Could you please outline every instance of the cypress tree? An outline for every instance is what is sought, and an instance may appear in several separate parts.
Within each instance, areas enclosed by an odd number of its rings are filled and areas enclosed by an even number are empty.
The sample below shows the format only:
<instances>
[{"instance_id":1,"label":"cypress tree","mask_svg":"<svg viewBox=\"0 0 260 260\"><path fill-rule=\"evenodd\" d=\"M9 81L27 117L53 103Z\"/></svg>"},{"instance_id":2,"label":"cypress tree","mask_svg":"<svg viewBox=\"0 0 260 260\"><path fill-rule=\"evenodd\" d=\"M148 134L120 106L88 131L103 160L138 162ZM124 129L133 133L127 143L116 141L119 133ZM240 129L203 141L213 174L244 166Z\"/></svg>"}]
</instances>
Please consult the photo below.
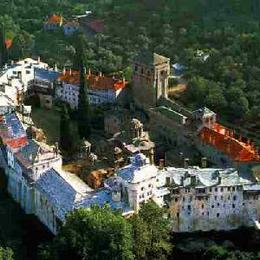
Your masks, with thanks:
<instances>
[{"instance_id":1,"label":"cypress tree","mask_svg":"<svg viewBox=\"0 0 260 260\"><path fill-rule=\"evenodd\" d=\"M85 78L85 74L83 58L82 56L83 54L83 41L81 38L79 42L79 47L76 53L79 62L80 76L79 96L78 101L78 129L79 135L81 139L85 138L85 139L89 138L89 137L91 133L90 117L89 104L87 87L87 83Z\"/></svg>"},{"instance_id":2,"label":"cypress tree","mask_svg":"<svg viewBox=\"0 0 260 260\"><path fill-rule=\"evenodd\" d=\"M4 26L2 23L0 26L0 66L2 66L6 64L8 59L7 48L6 49L5 38L5 33Z\"/></svg>"},{"instance_id":3,"label":"cypress tree","mask_svg":"<svg viewBox=\"0 0 260 260\"><path fill-rule=\"evenodd\" d=\"M60 123L60 138L59 142L60 148L62 152L68 154L66 155L71 155L75 152L76 148L76 141L74 135L73 135L71 126L70 119L67 108L64 104L62 111Z\"/></svg>"}]
</instances>

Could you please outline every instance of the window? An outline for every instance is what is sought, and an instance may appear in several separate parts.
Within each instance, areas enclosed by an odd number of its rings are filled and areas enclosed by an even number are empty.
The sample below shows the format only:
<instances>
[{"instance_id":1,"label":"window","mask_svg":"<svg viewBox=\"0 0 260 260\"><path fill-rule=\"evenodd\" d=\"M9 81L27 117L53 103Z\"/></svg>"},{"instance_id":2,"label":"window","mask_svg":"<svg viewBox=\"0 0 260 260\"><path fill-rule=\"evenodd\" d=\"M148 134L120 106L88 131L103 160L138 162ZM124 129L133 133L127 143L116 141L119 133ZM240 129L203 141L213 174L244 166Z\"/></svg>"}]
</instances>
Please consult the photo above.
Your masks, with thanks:
<instances>
[{"instance_id":1,"label":"window","mask_svg":"<svg viewBox=\"0 0 260 260\"><path fill-rule=\"evenodd\" d=\"M135 66L135 71L138 71L138 66Z\"/></svg>"},{"instance_id":2,"label":"window","mask_svg":"<svg viewBox=\"0 0 260 260\"><path fill-rule=\"evenodd\" d=\"M214 205L210 206L213 208L214 208Z\"/></svg>"},{"instance_id":3,"label":"window","mask_svg":"<svg viewBox=\"0 0 260 260\"><path fill-rule=\"evenodd\" d=\"M221 196L221 200L223 200L223 196Z\"/></svg>"},{"instance_id":4,"label":"window","mask_svg":"<svg viewBox=\"0 0 260 260\"><path fill-rule=\"evenodd\" d=\"M183 197L183 203L185 201L185 197Z\"/></svg>"},{"instance_id":5,"label":"window","mask_svg":"<svg viewBox=\"0 0 260 260\"><path fill-rule=\"evenodd\" d=\"M236 195L234 195L233 198L234 202L237 198Z\"/></svg>"},{"instance_id":6,"label":"window","mask_svg":"<svg viewBox=\"0 0 260 260\"><path fill-rule=\"evenodd\" d=\"M189 204L187 207L188 210L191 210L191 206Z\"/></svg>"},{"instance_id":7,"label":"window","mask_svg":"<svg viewBox=\"0 0 260 260\"><path fill-rule=\"evenodd\" d=\"M176 213L177 218L179 218L179 212Z\"/></svg>"},{"instance_id":8,"label":"window","mask_svg":"<svg viewBox=\"0 0 260 260\"><path fill-rule=\"evenodd\" d=\"M217 218L221 215L219 213L216 214Z\"/></svg>"},{"instance_id":9,"label":"window","mask_svg":"<svg viewBox=\"0 0 260 260\"><path fill-rule=\"evenodd\" d=\"M202 203L201 208L204 209L204 204L203 205Z\"/></svg>"},{"instance_id":10,"label":"window","mask_svg":"<svg viewBox=\"0 0 260 260\"><path fill-rule=\"evenodd\" d=\"M232 187L232 191L235 191L236 189L236 187Z\"/></svg>"},{"instance_id":11,"label":"window","mask_svg":"<svg viewBox=\"0 0 260 260\"><path fill-rule=\"evenodd\" d=\"M214 196L215 200L217 200L217 196Z\"/></svg>"},{"instance_id":12,"label":"window","mask_svg":"<svg viewBox=\"0 0 260 260\"><path fill-rule=\"evenodd\" d=\"M235 204L232 204L232 208L235 208Z\"/></svg>"},{"instance_id":13,"label":"window","mask_svg":"<svg viewBox=\"0 0 260 260\"><path fill-rule=\"evenodd\" d=\"M175 202L178 202L178 198L175 198Z\"/></svg>"},{"instance_id":14,"label":"window","mask_svg":"<svg viewBox=\"0 0 260 260\"><path fill-rule=\"evenodd\" d=\"M228 187L228 191L230 191L231 187Z\"/></svg>"},{"instance_id":15,"label":"window","mask_svg":"<svg viewBox=\"0 0 260 260\"><path fill-rule=\"evenodd\" d=\"M215 192L218 192L218 188L215 188Z\"/></svg>"},{"instance_id":16,"label":"window","mask_svg":"<svg viewBox=\"0 0 260 260\"><path fill-rule=\"evenodd\" d=\"M144 189L144 187L141 187L141 191L145 190Z\"/></svg>"},{"instance_id":17,"label":"window","mask_svg":"<svg viewBox=\"0 0 260 260\"><path fill-rule=\"evenodd\" d=\"M212 192L212 188L209 188L209 191Z\"/></svg>"},{"instance_id":18,"label":"window","mask_svg":"<svg viewBox=\"0 0 260 260\"><path fill-rule=\"evenodd\" d=\"M220 190L222 193L224 190L224 188L222 186Z\"/></svg>"}]
</instances>

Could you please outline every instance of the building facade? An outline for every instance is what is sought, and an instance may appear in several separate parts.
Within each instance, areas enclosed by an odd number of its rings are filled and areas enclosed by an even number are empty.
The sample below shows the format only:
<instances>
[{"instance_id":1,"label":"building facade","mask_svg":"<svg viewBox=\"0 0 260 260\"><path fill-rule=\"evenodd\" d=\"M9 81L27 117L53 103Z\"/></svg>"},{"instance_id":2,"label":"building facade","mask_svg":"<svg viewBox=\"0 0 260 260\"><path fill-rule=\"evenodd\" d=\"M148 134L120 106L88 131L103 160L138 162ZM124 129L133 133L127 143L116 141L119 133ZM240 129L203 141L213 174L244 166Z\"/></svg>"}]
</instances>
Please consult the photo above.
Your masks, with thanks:
<instances>
[{"instance_id":1,"label":"building facade","mask_svg":"<svg viewBox=\"0 0 260 260\"><path fill-rule=\"evenodd\" d=\"M170 69L170 59L155 53L143 52L134 59L133 64L133 86L134 98L137 105L141 107L152 107L156 106L157 102L160 98L168 98L168 82L171 70Z\"/></svg>"},{"instance_id":2,"label":"building facade","mask_svg":"<svg viewBox=\"0 0 260 260\"><path fill-rule=\"evenodd\" d=\"M118 80L114 78L101 75L97 76L89 73L86 77L88 88L87 88L89 100L90 104L97 105L115 103L122 94L122 92L125 87L127 82L123 80ZM60 75L59 80L60 83L56 90L56 98L63 101L68 103L73 109L77 109L78 105L80 75L79 71L74 71L68 70L70 71L65 71Z\"/></svg>"}]
</instances>

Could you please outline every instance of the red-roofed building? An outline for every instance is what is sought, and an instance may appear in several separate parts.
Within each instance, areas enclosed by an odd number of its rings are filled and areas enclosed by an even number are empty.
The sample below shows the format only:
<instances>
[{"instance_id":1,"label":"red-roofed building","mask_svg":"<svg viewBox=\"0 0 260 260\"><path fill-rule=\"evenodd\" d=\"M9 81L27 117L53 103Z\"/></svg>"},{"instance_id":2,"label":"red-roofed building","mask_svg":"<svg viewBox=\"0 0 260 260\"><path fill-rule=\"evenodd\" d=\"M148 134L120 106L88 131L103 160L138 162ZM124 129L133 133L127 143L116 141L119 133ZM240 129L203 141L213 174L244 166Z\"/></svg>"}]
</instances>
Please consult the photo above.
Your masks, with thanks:
<instances>
[{"instance_id":1,"label":"red-roofed building","mask_svg":"<svg viewBox=\"0 0 260 260\"><path fill-rule=\"evenodd\" d=\"M201 129L198 136L199 138L199 149L205 153L210 161L217 163L224 166L237 166L249 164L260 163L260 155L258 154L258 150L250 140L244 141L244 138L235 136L234 131L231 130L218 123L214 123L211 128L206 126Z\"/></svg>"},{"instance_id":2,"label":"red-roofed building","mask_svg":"<svg viewBox=\"0 0 260 260\"><path fill-rule=\"evenodd\" d=\"M99 33L103 33L105 29L105 25L104 20L96 18L91 15L89 16L84 17L80 19L79 20L80 26L82 30L86 35L91 37Z\"/></svg>"},{"instance_id":3,"label":"red-roofed building","mask_svg":"<svg viewBox=\"0 0 260 260\"><path fill-rule=\"evenodd\" d=\"M96 105L116 102L121 94L127 83L124 79L117 79L113 77L109 77L102 75L94 75L89 72L86 76L86 78L88 85L89 103ZM60 83L60 87L57 88L56 93L57 98L70 104L71 107L75 109L78 107L78 99L79 91L80 75L79 71L66 70L62 73L59 78Z\"/></svg>"},{"instance_id":4,"label":"red-roofed building","mask_svg":"<svg viewBox=\"0 0 260 260\"><path fill-rule=\"evenodd\" d=\"M60 15L54 14L50 16L49 16L46 21L45 21L43 26L44 30L56 30L62 26L63 24L63 17Z\"/></svg>"}]
</instances>

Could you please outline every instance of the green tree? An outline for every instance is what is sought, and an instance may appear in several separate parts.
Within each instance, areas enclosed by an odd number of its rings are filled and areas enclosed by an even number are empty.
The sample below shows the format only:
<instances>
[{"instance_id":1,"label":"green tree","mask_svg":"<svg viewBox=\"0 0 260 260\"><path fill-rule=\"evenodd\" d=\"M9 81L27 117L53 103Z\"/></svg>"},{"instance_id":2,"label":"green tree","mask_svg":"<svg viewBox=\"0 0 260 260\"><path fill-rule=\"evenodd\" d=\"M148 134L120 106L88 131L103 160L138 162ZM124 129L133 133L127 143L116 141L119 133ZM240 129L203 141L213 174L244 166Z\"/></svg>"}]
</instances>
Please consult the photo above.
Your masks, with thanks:
<instances>
[{"instance_id":1,"label":"green tree","mask_svg":"<svg viewBox=\"0 0 260 260\"><path fill-rule=\"evenodd\" d=\"M88 139L91 133L90 114L89 102L88 95L88 91L84 66L84 58L83 54L84 50L84 41L83 36L79 35L79 41L78 45L76 49L76 60L78 60L78 64L80 71L80 84L79 88L78 109L78 129L79 135L81 139L83 138Z\"/></svg>"},{"instance_id":2,"label":"green tree","mask_svg":"<svg viewBox=\"0 0 260 260\"><path fill-rule=\"evenodd\" d=\"M97 207L94 207L89 210L87 209L79 209L71 213L67 217L66 222L57 236L54 240L53 245L48 247L48 249L45 248L41 254L42 259L49 259L50 255L54 259L67 259L96 260L100 259L131 260L133 259L132 246L131 225L122 217L120 213L115 213L108 207L101 208ZM47 253L49 249L52 253Z\"/></svg>"},{"instance_id":3,"label":"green tree","mask_svg":"<svg viewBox=\"0 0 260 260\"><path fill-rule=\"evenodd\" d=\"M62 111L60 123L60 137L59 144L62 152L67 155L74 155L72 154L76 152L78 146L77 141L77 139L73 133L71 125L70 119L67 108L64 104Z\"/></svg>"},{"instance_id":4,"label":"green tree","mask_svg":"<svg viewBox=\"0 0 260 260\"><path fill-rule=\"evenodd\" d=\"M165 211L153 202L149 202L142 206L139 212L139 216L136 216L132 219L134 247L134 253L137 259L167 259L172 249L172 245L169 240L170 238L170 227L168 219L164 217Z\"/></svg>"},{"instance_id":5,"label":"green tree","mask_svg":"<svg viewBox=\"0 0 260 260\"><path fill-rule=\"evenodd\" d=\"M7 63L8 58L7 47L6 49L5 38L5 30L3 25L4 24L0 25L0 66L2 66Z\"/></svg>"},{"instance_id":6,"label":"green tree","mask_svg":"<svg viewBox=\"0 0 260 260\"><path fill-rule=\"evenodd\" d=\"M0 247L0 260L13 260L14 258L14 254L12 250L13 249Z\"/></svg>"}]
</instances>

